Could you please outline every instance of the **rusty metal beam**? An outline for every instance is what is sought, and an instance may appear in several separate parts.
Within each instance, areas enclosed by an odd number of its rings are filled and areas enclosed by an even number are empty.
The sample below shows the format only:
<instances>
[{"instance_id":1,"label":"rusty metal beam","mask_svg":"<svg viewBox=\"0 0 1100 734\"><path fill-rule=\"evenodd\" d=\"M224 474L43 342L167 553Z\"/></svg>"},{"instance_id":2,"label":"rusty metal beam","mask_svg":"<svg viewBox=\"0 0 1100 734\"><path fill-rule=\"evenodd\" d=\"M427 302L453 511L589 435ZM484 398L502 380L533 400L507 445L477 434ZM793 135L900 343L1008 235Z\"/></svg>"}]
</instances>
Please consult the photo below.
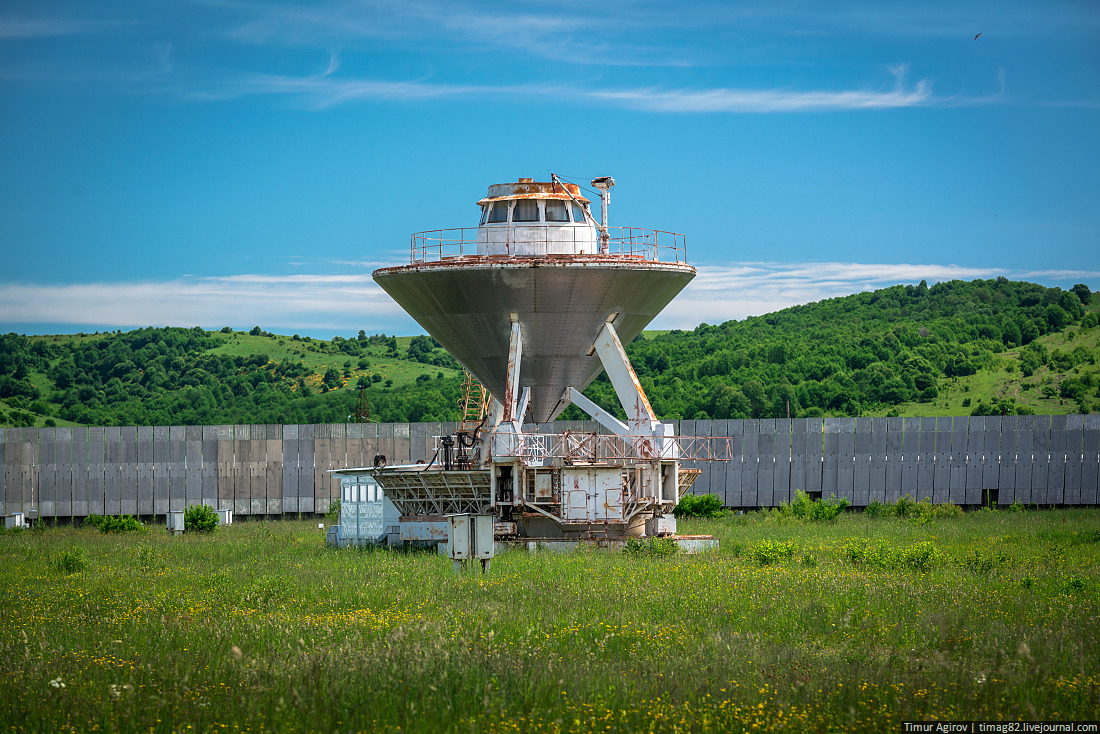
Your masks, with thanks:
<instances>
[{"instance_id":1,"label":"rusty metal beam","mask_svg":"<svg viewBox=\"0 0 1100 734\"><path fill-rule=\"evenodd\" d=\"M651 435L657 418L631 365L616 331L611 321L606 321L603 326L593 346L627 415L629 423L634 432Z\"/></svg>"}]
</instances>

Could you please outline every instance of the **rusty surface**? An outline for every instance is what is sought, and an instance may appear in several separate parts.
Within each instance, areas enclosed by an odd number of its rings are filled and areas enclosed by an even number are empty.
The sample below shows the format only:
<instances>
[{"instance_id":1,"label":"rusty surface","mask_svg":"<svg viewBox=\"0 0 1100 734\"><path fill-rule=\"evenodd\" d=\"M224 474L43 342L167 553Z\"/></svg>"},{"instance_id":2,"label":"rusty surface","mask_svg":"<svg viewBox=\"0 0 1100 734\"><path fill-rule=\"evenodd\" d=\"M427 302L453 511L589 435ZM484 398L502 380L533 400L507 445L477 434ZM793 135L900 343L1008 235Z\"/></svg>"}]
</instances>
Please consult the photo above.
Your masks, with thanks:
<instances>
[{"instance_id":1,"label":"rusty surface","mask_svg":"<svg viewBox=\"0 0 1100 734\"><path fill-rule=\"evenodd\" d=\"M558 184L553 182L535 182L528 180L521 180L520 182L489 185L487 195L476 203L480 206L492 201L518 199L559 199L570 200L569 195L562 190L564 186L577 199L586 204L591 204L590 200L584 197L578 185L569 183Z\"/></svg>"}]
</instances>

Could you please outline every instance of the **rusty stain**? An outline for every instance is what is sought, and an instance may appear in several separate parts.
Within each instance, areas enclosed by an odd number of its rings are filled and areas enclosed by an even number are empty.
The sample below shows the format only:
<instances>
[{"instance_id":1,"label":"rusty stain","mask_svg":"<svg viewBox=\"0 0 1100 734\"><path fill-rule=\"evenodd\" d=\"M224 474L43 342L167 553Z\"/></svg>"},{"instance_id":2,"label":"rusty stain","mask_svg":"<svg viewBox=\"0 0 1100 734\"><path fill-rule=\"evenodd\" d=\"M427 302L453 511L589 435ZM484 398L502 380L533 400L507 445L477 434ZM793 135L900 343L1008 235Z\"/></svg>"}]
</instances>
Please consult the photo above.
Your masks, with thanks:
<instances>
[{"instance_id":1,"label":"rusty stain","mask_svg":"<svg viewBox=\"0 0 1100 734\"><path fill-rule=\"evenodd\" d=\"M486 196L477 202L479 206L494 201L502 201L533 198L570 200L569 194L562 192L559 186L553 182L536 182L522 179L518 182L512 183L491 185ZM578 185L570 183L563 183L564 187L577 199L585 204L591 204L590 200L583 196Z\"/></svg>"}]
</instances>

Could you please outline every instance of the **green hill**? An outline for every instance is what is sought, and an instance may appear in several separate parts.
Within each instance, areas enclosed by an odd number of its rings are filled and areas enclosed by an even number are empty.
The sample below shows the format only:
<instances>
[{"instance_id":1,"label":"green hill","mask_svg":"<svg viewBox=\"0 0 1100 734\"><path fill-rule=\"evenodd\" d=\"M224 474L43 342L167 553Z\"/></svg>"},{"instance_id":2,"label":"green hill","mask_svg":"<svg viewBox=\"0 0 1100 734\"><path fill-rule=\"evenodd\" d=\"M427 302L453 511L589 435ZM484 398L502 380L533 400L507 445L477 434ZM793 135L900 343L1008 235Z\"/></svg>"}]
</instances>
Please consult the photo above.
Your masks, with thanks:
<instances>
[{"instance_id":1,"label":"green hill","mask_svg":"<svg viewBox=\"0 0 1100 734\"><path fill-rule=\"evenodd\" d=\"M383 421L440 420L455 413L461 382L461 367L429 337L360 336L356 339L315 340L308 337L273 335L256 328L247 333L226 329L216 332L170 327L110 333L57 336L0 335L0 425L167 425L343 422L354 412L360 384L364 385L374 419Z\"/></svg>"},{"instance_id":2,"label":"green hill","mask_svg":"<svg viewBox=\"0 0 1100 734\"><path fill-rule=\"evenodd\" d=\"M829 415L931 415L1100 412L1100 330L1097 326L1100 303L1084 285L1069 291L1002 279L892 287L795 307L762 316L684 331L648 332L627 347L652 404L661 418L733 418ZM343 422L354 412L359 385L364 385L374 419L384 421L457 420L462 377L457 363L430 338L377 335L327 341L269 334L255 327L250 333L173 328L62 336L0 336L0 425L148 425ZM596 402L619 413L610 384L603 375L585 391ZM562 417L575 420L584 416L573 406Z\"/></svg>"},{"instance_id":3,"label":"green hill","mask_svg":"<svg viewBox=\"0 0 1100 734\"><path fill-rule=\"evenodd\" d=\"M689 332L671 331L632 343L630 356L656 412L666 418L705 419L831 415L956 415L968 413L1056 413L1100 411L1097 339L1097 305L1086 285L1070 291L1002 279L898 286L831 299L715 326L704 324ZM599 404L614 410L614 399L610 384L603 375L585 392ZM580 417L574 407L566 417Z\"/></svg>"}]
</instances>

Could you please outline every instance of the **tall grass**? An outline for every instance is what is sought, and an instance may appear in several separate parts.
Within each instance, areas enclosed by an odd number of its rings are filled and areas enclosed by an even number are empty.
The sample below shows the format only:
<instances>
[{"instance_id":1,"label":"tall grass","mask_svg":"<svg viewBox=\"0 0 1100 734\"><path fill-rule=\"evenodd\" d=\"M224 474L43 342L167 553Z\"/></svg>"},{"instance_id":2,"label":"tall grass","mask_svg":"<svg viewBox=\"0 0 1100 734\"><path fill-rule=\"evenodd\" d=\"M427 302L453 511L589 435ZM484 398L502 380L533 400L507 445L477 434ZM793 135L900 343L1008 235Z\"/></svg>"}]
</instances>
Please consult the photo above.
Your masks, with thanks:
<instances>
[{"instance_id":1,"label":"tall grass","mask_svg":"<svg viewBox=\"0 0 1100 734\"><path fill-rule=\"evenodd\" d=\"M507 552L495 558L490 575L453 575L450 561L433 554L326 549L315 524L292 522L230 525L212 536L106 535L79 527L0 536L0 721L16 730L250 731L711 731L896 730L900 719L1090 719L1098 709L1100 510L1023 512L977 512L927 523L845 514L834 524L780 522L763 514L681 522L681 532L718 534L722 550L697 556L612 553L588 549L572 554ZM878 564L865 561L873 552L902 561ZM82 569L57 560L79 554Z\"/></svg>"}]
</instances>

